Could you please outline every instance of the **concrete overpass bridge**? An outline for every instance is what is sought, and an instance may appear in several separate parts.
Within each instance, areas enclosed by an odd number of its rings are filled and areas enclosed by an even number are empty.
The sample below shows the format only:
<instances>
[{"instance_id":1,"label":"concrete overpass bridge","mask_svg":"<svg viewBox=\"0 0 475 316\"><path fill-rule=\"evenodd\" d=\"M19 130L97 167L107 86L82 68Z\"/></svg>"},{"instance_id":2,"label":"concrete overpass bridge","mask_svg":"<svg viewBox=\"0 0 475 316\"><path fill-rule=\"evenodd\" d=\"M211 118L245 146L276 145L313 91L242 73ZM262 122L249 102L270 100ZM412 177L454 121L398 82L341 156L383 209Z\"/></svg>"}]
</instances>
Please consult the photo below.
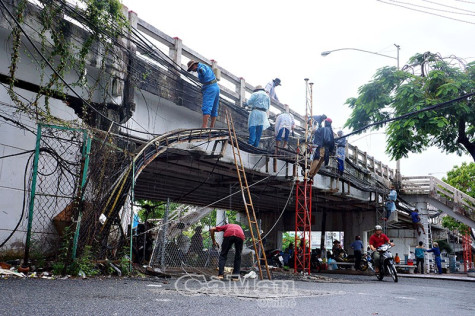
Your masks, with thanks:
<instances>
[{"instance_id":1,"label":"concrete overpass bridge","mask_svg":"<svg viewBox=\"0 0 475 316\"><path fill-rule=\"evenodd\" d=\"M302 158L295 153L296 146L295 139L291 143L291 150L278 156L274 155L273 131L264 131L262 148L256 148L246 145L247 125L247 112L242 105L253 90L254 86L220 66L216 60L209 59L188 47L178 38L165 34L124 7L123 11L133 30L115 41L114 58L106 58L101 51L101 43L94 43L87 57L88 83L100 82L87 105L83 100L86 92L77 87L70 87L65 96L51 94L50 106L61 120L82 120L87 125L127 138L134 157L134 177L130 177L131 165L119 171L118 183L123 184L111 201L120 201L108 212L112 219L118 216L134 182L134 199L167 200L198 206L189 220L190 224L214 208L242 211L243 207L237 177L224 120L224 109L231 109L237 131L241 138L241 153L256 208L265 232L278 221L276 228L268 238L270 248L279 244L278 232L295 230L293 192L294 184L301 174ZM353 236L372 229L380 220L385 196L391 183L397 180L398 172L350 143L347 147L346 169L343 177L338 177L335 162L320 170L313 182L312 230L344 231L347 236ZM403 178L399 192L412 203L430 204L475 228L474 216L475 200L433 178ZM42 85L39 75L31 72L41 58L33 47L41 42L37 30L42 29L38 17L41 9L29 3L22 38L21 61L18 65L14 90L30 96L40 92ZM187 73L184 66L190 58L210 65L221 74L220 86L221 92L220 112L216 129L196 129L201 120L201 96L198 81ZM10 210L2 222L6 231L10 230L19 212L20 197L4 199L13 190L22 190L21 181L12 181L11 187L0 189L4 208ZM1 125L0 129L14 136L7 148L14 144L23 149L35 149L35 136L23 134L16 126ZM65 21L68 31L67 41L82 43L87 36L88 30L68 17ZM5 19L0 20L0 38L7 42L15 23L4 8L0 8ZM0 58L0 81L5 85L10 83L8 69L11 59L7 48ZM13 114L11 96L2 90L0 97L3 112ZM304 116L293 112L298 123L297 138L303 138ZM270 121L274 122L276 114L283 110L283 104L272 101ZM25 167L26 159L5 163L5 167L17 170ZM72 71L65 74L66 82L76 83L82 75ZM82 110L89 105L99 108L99 112L91 112L86 119ZM108 66L100 79L99 65L103 62ZM54 70L46 68L43 75L52 77ZM345 246L351 242L350 238L345 238ZM7 8L14 10L16 6L9 4Z\"/></svg>"}]
</instances>

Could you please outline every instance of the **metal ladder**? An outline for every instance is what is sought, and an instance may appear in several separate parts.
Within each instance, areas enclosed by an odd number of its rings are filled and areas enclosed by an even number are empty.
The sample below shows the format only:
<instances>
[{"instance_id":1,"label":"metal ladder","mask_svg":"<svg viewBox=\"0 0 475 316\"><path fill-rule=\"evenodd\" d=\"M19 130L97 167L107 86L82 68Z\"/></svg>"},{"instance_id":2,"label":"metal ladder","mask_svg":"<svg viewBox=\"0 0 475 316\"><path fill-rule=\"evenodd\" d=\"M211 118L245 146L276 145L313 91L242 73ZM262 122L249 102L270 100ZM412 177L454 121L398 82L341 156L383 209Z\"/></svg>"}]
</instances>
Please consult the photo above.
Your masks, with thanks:
<instances>
[{"instance_id":1,"label":"metal ladder","mask_svg":"<svg viewBox=\"0 0 475 316\"><path fill-rule=\"evenodd\" d=\"M271 280L271 276L265 253L259 228L256 217L251 195L246 176L241 156L237 137L235 132L234 125L231 114L226 109L226 118L231 146L233 153L234 161L239 181L248 222L251 236L261 280L263 279L263 274L261 266L261 259L264 261L268 279ZM263 258L260 258L259 252L258 250L262 251Z\"/></svg>"}]
</instances>

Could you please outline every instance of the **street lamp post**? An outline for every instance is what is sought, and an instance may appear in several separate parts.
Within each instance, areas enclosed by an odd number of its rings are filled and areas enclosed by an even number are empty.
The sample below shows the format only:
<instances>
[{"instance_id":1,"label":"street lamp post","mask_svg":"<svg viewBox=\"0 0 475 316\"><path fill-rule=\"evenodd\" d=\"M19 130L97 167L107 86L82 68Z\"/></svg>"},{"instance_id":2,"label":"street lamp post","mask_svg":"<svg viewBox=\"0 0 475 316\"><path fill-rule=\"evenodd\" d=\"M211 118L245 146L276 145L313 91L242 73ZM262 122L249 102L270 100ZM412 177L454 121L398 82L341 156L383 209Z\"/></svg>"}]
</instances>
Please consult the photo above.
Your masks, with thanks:
<instances>
[{"instance_id":1,"label":"street lamp post","mask_svg":"<svg viewBox=\"0 0 475 316\"><path fill-rule=\"evenodd\" d=\"M397 53L396 57L391 56L370 51L360 49L356 48L343 48L327 51L323 51L320 55L324 57L329 55L330 53L343 50L352 50L367 53L384 57L388 58L395 59L397 63L397 67L398 71L400 69L399 58L400 45L394 44L394 45L397 49ZM396 177L397 185L400 186L401 184L400 160L399 158L396 162Z\"/></svg>"},{"instance_id":2,"label":"street lamp post","mask_svg":"<svg viewBox=\"0 0 475 316\"><path fill-rule=\"evenodd\" d=\"M370 51L360 49L356 48L343 48L327 51L323 51L321 54L321 56L326 56L333 52L344 50L351 50L358 51L362 52L376 55L389 58L394 59L397 61L397 68L399 71L399 57L400 45L394 44L394 45L397 49L397 56L395 57Z\"/></svg>"}]
</instances>

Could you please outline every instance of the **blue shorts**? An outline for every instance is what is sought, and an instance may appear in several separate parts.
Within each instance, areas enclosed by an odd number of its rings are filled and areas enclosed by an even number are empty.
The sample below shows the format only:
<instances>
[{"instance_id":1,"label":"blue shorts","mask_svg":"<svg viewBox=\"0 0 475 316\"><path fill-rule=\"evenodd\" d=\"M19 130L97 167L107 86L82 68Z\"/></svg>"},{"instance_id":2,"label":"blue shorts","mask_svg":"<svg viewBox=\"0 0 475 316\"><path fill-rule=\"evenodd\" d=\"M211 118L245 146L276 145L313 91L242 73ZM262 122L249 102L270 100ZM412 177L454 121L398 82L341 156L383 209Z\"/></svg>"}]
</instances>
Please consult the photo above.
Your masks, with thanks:
<instances>
[{"instance_id":1,"label":"blue shorts","mask_svg":"<svg viewBox=\"0 0 475 316\"><path fill-rule=\"evenodd\" d=\"M290 133L289 129L285 128L281 128L278 133L276 137L276 141L280 141L282 140L282 136L284 133L285 130L285 136L283 138L284 141L287 142L289 137L289 133Z\"/></svg>"},{"instance_id":2,"label":"blue shorts","mask_svg":"<svg viewBox=\"0 0 475 316\"><path fill-rule=\"evenodd\" d=\"M219 96L220 90L217 84L217 83L209 85L203 87L202 90L203 99L202 110L203 115L209 115L212 117L217 117L218 115L219 103Z\"/></svg>"}]
</instances>

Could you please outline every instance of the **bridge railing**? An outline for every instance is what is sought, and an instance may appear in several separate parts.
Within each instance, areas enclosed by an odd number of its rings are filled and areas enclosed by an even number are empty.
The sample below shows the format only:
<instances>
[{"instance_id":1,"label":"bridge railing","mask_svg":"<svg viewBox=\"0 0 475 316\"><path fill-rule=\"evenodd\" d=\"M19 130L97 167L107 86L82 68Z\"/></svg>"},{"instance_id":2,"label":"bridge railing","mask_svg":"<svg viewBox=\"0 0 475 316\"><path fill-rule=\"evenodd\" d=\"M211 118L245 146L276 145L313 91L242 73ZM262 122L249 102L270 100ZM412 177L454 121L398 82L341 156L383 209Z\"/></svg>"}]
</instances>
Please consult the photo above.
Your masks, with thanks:
<instances>
[{"instance_id":1,"label":"bridge railing","mask_svg":"<svg viewBox=\"0 0 475 316\"><path fill-rule=\"evenodd\" d=\"M361 151L358 147L348 143L346 150L346 155L353 163L362 168L367 170L372 173L380 176L386 179L391 180L395 179L395 170L388 167L388 165L384 164L380 161L376 160L373 156L368 155L367 152Z\"/></svg>"},{"instance_id":2,"label":"bridge railing","mask_svg":"<svg viewBox=\"0 0 475 316\"><path fill-rule=\"evenodd\" d=\"M168 56L177 64L186 69L186 64L188 60L192 59L209 65L221 75L221 79L219 83L222 95L229 99L237 105L242 107L245 100L253 91L255 87L245 81L245 79L237 76L220 66L216 60L208 59L202 55L183 44L181 39L177 37L172 37L164 33L140 18L138 18L137 25L137 29L160 43L169 49ZM282 103L272 100L271 110L277 113L284 111L284 106ZM292 110L291 111L300 127L305 125L305 117ZM270 119L274 118L273 114Z\"/></svg>"},{"instance_id":3,"label":"bridge railing","mask_svg":"<svg viewBox=\"0 0 475 316\"><path fill-rule=\"evenodd\" d=\"M221 79L219 83L222 95L233 102L238 106L242 107L245 100L254 90L254 86L246 82L244 78L235 75L218 65L217 61L212 59L208 59L202 55L183 44L181 39L177 37L172 37L164 33L140 18L137 18L137 29L157 41L167 49L168 56L178 65L184 68L187 61L191 59L210 65L221 74ZM356 146L349 144L347 148L347 156L357 165L388 180L395 178L395 171L373 157L362 151ZM305 126L305 117L292 110L291 111L297 122L301 127ZM283 104L272 99L272 106L276 113L284 110ZM275 119L275 116L271 115L271 119Z\"/></svg>"},{"instance_id":4,"label":"bridge railing","mask_svg":"<svg viewBox=\"0 0 475 316\"><path fill-rule=\"evenodd\" d=\"M402 193L414 195L429 195L446 204L452 204L453 207L462 207L471 214L475 208L475 199L444 182L432 176L419 176L415 177L402 177Z\"/></svg>"}]
</instances>

